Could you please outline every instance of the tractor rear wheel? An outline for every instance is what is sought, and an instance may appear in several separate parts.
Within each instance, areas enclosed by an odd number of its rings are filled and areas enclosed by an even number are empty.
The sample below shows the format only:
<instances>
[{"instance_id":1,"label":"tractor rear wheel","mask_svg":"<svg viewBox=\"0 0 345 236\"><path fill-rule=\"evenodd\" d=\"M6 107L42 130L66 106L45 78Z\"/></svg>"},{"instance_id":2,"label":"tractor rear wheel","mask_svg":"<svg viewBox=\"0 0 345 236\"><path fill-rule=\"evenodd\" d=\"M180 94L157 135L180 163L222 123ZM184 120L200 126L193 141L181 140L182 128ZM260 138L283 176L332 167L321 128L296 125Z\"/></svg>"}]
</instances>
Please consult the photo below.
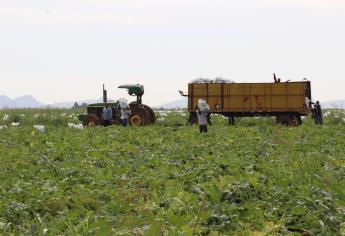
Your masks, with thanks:
<instances>
[{"instance_id":1,"label":"tractor rear wheel","mask_svg":"<svg viewBox=\"0 0 345 236\"><path fill-rule=\"evenodd\" d=\"M100 120L99 119L96 115L92 114L88 115L87 115L85 119L85 126L90 127L92 127L96 126L100 124Z\"/></svg>"},{"instance_id":2,"label":"tractor rear wheel","mask_svg":"<svg viewBox=\"0 0 345 236\"><path fill-rule=\"evenodd\" d=\"M156 120L156 117L154 112L150 107L146 105L142 105L149 114L150 115L150 119L149 123L152 124L154 124Z\"/></svg>"},{"instance_id":3,"label":"tractor rear wheel","mask_svg":"<svg viewBox=\"0 0 345 236\"><path fill-rule=\"evenodd\" d=\"M130 102L130 107L132 111L137 108L139 107L145 110L146 110L146 115L148 115L145 120L146 124L154 124L156 120L156 116L153 110L148 106L144 104L139 104L136 102L132 102L131 104Z\"/></svg>"},{"instance_id":4,"label":"tractor rear wheel","mask_svg":"<svg viewBox=\"0 0 345 236\"><path fill-rule=\"evenodd\" d=\"M142 126L150 123L150 115L148 111L142 107L136 106L132 107L131 108L131 116L129 117L129 121L130 125L137 127L138 126Z\"/></svg>"}]
</instances>

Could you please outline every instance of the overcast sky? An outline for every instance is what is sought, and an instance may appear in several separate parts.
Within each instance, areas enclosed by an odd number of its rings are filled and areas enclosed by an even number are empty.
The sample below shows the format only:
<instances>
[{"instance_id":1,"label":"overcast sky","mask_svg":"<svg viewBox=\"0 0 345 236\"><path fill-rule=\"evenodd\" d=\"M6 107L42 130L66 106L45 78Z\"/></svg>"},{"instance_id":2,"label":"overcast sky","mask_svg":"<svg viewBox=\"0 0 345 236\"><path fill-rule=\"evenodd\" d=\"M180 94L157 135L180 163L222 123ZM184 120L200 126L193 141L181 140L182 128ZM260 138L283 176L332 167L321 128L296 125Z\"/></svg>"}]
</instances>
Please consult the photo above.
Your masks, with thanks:
<instances>
[{"instance_id":1,"label":"overcast sky","mask_svg":"<svg viewBox=\"0 0 345 236\"><path fill-rule=\"evenodd\" d=\"M146 90L144 101L150 105L159 105L179 98L178 89L187 90L188 81L201 76L211 78L220 76L240 82L271 82L274 71L283 79L300 80L305 77L312 81L313 97L325 101L345 98L345 0L340 0L0 0L0 94L5 94L12 98L26 94L30 94L46 104L62 101L72 101L102 97L102 83L106 84L111 98L123 97L125 93L117 89L118 85L126 83L142 83Z\"/></svg>"}]
</instances>

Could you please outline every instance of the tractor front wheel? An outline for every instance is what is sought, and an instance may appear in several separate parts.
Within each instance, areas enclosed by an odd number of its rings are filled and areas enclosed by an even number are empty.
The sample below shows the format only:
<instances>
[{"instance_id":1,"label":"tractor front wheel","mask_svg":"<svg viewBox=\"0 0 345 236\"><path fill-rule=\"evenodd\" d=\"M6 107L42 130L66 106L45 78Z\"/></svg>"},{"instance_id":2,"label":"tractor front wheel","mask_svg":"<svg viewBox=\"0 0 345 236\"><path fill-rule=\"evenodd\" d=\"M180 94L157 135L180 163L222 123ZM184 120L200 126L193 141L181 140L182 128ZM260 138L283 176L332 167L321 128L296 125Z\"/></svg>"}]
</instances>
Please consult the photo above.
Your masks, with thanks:
<instances>
[{"instance_id":1,"label":"tractor front wheel","mask_svg":"<svg viewBox=\"0 0 345 236\"><path fill-rule=\"evenodd\" d=\"M92 114L88 115L87 115L85 119L85 126L90 127L92 127L96 126L100 124L100 120L99 119L96 115Z\"/></svg>"}]
</instances>

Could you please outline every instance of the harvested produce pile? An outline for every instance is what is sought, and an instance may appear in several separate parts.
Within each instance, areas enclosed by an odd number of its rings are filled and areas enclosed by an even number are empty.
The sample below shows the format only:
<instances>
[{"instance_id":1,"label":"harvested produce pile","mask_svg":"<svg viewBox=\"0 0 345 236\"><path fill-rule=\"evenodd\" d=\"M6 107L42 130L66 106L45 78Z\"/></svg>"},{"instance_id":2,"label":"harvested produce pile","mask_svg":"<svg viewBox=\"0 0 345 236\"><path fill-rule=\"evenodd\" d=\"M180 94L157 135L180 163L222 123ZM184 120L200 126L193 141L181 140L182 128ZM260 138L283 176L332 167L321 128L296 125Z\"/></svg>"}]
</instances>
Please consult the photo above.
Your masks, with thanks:
<instances>
[{"instance_id":1,"label":"harvested produce pile","mask_svg":"<svg viewBox=\"0 0 345 236\"><path fill-rule=\"evenodd\" d=\"M308 118L300 128L288 128L277 125L266 119L244 119L235 127L228 126L222 117L214 116L214 124L207 135L199 135L197 127L180 126L185 123L186 117L184 113L159 113L157 125L139 128L103 127L80 129L69 128L68 123L73 122L78 111L43 111L19 110L14 112L1 111L0 152L0 234L62 235L213 235L270 235L295 233L309 235L340 235L345 233L345 115L340 112L326 117L325 126L317 127ZM44 125L44 130L39 132L38 125ZM12 121L20 124L16 126L11 126Z\"/></svg>"},{"instance_id":2,"label":"harvested produce pile","mask_svg":"<svg viewBox=\"0 0 345 236\"><path fill-rule=\"evenodd\" d=\"M193 84L198 83L235 83L235 81L227 79L220 77L218 77L214 79L203 78L201 77L196 79L195 79L190 82L191 83L195 83Z\"/></svg>"}]
</instances>

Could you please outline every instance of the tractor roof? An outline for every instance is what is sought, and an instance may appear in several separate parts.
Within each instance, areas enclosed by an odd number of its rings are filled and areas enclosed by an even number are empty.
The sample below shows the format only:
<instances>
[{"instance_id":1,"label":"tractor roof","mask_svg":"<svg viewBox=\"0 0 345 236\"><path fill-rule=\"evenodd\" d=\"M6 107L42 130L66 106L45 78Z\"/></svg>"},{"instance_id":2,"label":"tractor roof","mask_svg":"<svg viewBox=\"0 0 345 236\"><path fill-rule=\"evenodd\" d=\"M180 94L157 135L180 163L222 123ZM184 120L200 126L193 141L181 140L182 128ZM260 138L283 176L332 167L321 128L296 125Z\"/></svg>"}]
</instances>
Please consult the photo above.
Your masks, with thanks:
<instances>
[{"instance_id":1,"label":"tractor roof","mask_svg":"<svg viewBox=\"0 0 345 236\"><path fill-rule=\"evenodd\" d=\"M138 96L142 96L144 93L144 86L142 85L137 84L135 85L128 84L126 85L122 85L117 88L123 88L128 90L128 94L132 96L133 95Z\"/></svg>"}]
</instances>

